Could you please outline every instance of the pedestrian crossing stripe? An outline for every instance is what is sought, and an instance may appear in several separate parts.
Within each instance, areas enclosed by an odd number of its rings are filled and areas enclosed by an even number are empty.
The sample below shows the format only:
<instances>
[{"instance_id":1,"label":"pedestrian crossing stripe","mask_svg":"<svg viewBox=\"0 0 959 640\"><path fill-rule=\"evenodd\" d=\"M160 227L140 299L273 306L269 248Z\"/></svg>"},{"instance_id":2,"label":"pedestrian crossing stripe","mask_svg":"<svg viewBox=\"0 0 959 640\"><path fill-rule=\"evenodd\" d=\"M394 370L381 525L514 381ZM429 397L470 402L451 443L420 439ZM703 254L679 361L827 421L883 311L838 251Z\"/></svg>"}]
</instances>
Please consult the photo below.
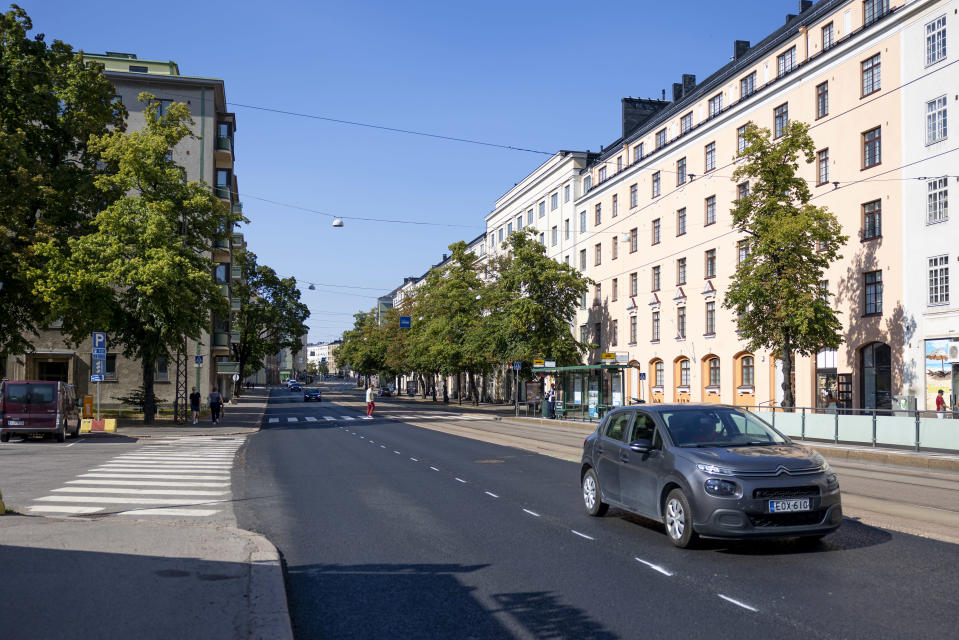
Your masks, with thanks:
<instances>
[{"instance_id":1,"label":"pedestrian crossing stripe","mask_svg":"<svg viewBox=\"0 0 959 640\"><path fill-rule=\"evenodd\" d=\"M305 418L307 422L316 422L317 420L317 418L312 416L308 416Z\"/></svg>"},{"instance_id":2,"label":"pedestrian crossing stripe","mask_svg":"<svg viewBox=\"0 0 959 640\"><path fill-rule=\"evenodd\" d=\"M378 419L389 420L417 421L430 420L463 420L467 421L487 419L482 416L461 414L382 414L371 416L357 416L345 415L303 416L302 420L309 422L316 422L321 418L326 421L331 422L337 421L374 420ZM285 418L288 423L295 423L301 420L299 416L289 416ZM272 417L267 419L269 424L277 424L281 419L277 417Z\"/></svg>"}]
</instances>

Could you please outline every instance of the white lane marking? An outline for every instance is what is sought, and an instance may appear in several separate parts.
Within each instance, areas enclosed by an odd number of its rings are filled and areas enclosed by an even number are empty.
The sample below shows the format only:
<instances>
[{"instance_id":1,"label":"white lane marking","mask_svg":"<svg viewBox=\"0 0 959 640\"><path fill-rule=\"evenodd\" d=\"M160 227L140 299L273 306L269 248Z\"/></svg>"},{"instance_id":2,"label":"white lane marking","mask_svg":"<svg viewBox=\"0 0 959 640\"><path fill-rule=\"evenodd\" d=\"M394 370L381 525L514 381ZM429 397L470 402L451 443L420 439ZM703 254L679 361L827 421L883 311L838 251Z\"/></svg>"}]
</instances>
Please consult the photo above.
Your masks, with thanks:
<instances>
[{"instance_id":1,"label":"white lane marking","mask_svg":"<svg viewBox=\"0 0 959 640\"><path fill-rule=\"evenodd\" d=\"M374 443L375 445L375 443L371 438L369 441L370 443Z\"/></svg>"},{"instance_id":2,"label":"white lane marking","mask_svg":"<svg viewBox=\"0 0 959 640\"><path fill-rule=\"evenodd\" d=\"M359 436L360 438L365 440L367 438L364 436Z\"/></svg>"},{"instance_id":3,"label":"white lane marking","mask_svg":"<svg viewBox=\"0 0 959 640\"><path fill-rule=\"evenodd\" d=\"M316 422L317 420L317 418L312 416L308 416L304 419L308 422Z\"/></svg>"},{"instance_id":4,"label":"white lane marking","mask_svg":"<svg viewBox=\"0 0 959 640\"><path fill-rule=\"evenodd\" d=\"M279 422L279 418L269 418L268 421L270 423L277 423Z\"/></svg>"},{"instance_id":5,"label":"white lane marking","mask_svg":"<svg viewBox=\"0 0 959 640\"><path fill-rule=\"evenodd\" d=\"M53 496L45 496L37 499L38 502L77 503L129 504L150 504L154 505L175 504L183 502L183 499L136 498L130 497L94 496L71 496L55 495ZM222 503L228 502L225 500L203 500L203 504Z\"/></svg>"},{"instance_id":6,"label":"white lane marking","mask_svg":"<svg viewBox=\"0 0 959 640\"><path fill-rule=\"evenodd\" d=\"M400 455L400 452L395 450L393 452L398 455Z\"/></svg>"},{"instance_id":7,"label":"white lane marking","mask_svg":"<svg viewBox=\"0 0 959 640\"><path fill-rule=\"evenodd\" d=\"M439 471L439 469L435 467L432 466L428 467L432 470L437 471Z\"/></svg>"},{"instance_id":8,"label":"white lane marking","mask_svg":"<svg viewBox=\"0 0 959 640\"><path fill-rule=\"evenodd\" d=\"M66 445L65 449L73 446L77 444L83 440L85 440L85 438L81 438L70 444Z\"/></svg>"},{"instance_id":9,"label":"white lane marking","mask_svg":"<svg viewBox=\"0 0 959 640\"><path fill-rule=\"evenodd\" d=\"M635 560L664 575L669 576L675 575L671 572L658 565L653 564L638 557L636 557Z\"/></svg>"},{"instance_id":10,"label":"white lane marking","mask_svg":"<svg viewBox=\"0 0 959 640\"><path fill-rule=\"evenodd\" d=\"M590 540L595 540L595 538L593 537L577 531L575 530L571 530L572 533L583 538Z\"/></svg>"},{"instance_id":11,"label":"white lane marking","mask_svg":"<svg viewBox=\"0 0 959 640\"><path fill-rule=\"evenodd\" d=\"M96 468L92 470L90 477L100 477L91 474L99 474L104 473L121 475L112 475L108 477L140 477L147 478L151 477L162 478L201 479L209 479L230 478L229 472L220 471L194 470L188 468L178 469L152 469L132 468L117 466L116 467ZM202 475L177 475L179 474L204 474ZM164 474L162 475L150 475L148 474ZM78 477L86 477L82 475Z\"/></svg>"},{"instance_id":12,"label":"white lane marking","mask_svg":"<svg viewBox=\"0 0 959 640\"><path fill-rule=\"evenodd\" d=\"M535 517L540 517L540 514L524 508L523 511Z\"/></svg>"},{"instance_id":13,"label":"white lane marking","mask_svg":"<svg viewBox=\"0 0 959 640\"><path fill-rule=\"evenodd\" d=\"M179 481L175 482L131 480L115 480L99 479L97 480L69 480L66 484L96 485L99 486L137 486L170 487L217 488L230 486L230 482L183 482Z\"/></svg>"},{"instance_id":14,"label":"white lane marking","mask_svg":"<svg viewBox=\"0 0 959 640\"><path fill-rule=\"evenodd\" d=\"M111 462L187 462L191 463L196 462L229 463L235 456L234 452L229 454L222 454L199 456L186 456L166 454L148 455L122 456L111 459Z\"/></svg>"},{"instance_id":15,"label":"white lane marking","mask_svg":"<svg viewBox=\"0 0 959 640\"><path fill-rule=\"evenodd\" d=\"M101 507L65 506L45 505L29 507L30 512L35 513L41 512L54 513L79 514L89 514L98 512L104 509Z\"/></svg>"},{"instance_id":16,"label":"white lane marking","mask_svg":"<svg viewBox=\"0 0 959 640\"><path fill-rule=\"evenodd\" d=\"M228 495L228 491L183 490L173 489L143 489L108 487L63 487L51 490L55 493L78 493L87 494L94 493L117 494L134 495L205 496L217 496Z\"/></svg>"},{"instance_id":17,"label":"white lane marking","mask_svg":"<svg viewBox=\"0 0 959 640\"><path fill-rule=\"evenodd\" d=\"M348 421L352 421L356 419L355 418L351 416L341 416L341 418Z\"/></svg>"},{"instance_id":18,"label":"white lane marking","mask_svg":"<svg viewBox=\"0 0 959 640\"><path fill-rule=\"evenodd\" d=\"M727 596L723 594L716 594L721 598L729 602L745 609L749 610L753 612L758 612L758 609L751 606L742 602Z\"/></svg>"},{"instance_id":19,"label":"white lane marking","mask_svg":"<svg viewBox=\"0 0 959 640\"><path fill-rule=\"evenodd\" d=\"M375 419L371 416L363 416L362 419L366 420L370 420Z\"/></svg>"},{"instance_id":20,"label":"white lane marking","mask_svg":"<svg viewBox=\"0 0 959 640\"><path fill-rule=\"evenodd\" d=\"M153 465L164 466L181 466L214 467L228 467L232 466L232 460L222 461L223 462L213 461L178 461L172 460L168 461L160 460L111 460L105 464L121 464L125 466L149 466Z\"/></svg>"},{"instance_id":21,"label":"white lane marking","mask_svg":"<svg viewBox=\"0 0 959 640\"><path fill-rule=\"evenodd\" d=\"M195 509L173 508L149 508L145 509L131 510L119 512L118 515L156 515L200 517L213 515L221 511L216 509Z\"/></svg>"},{"instance_id":22,"label":"white lane marking","mask_svg":"<svg viewBox=\"0 0 959 640\"><path fill-rule=\"evenodd\" d=\"M124 473L92 473L82 474L76 477L83 478L124 479L144 479L167 480L230 480L230 474L192 475L140 473Z\"/></svg>"},{"instance_id":23,"label":"white lane marking","mask_svg":"<svg viewBox=\"0 0 959 640\"><path fill-rule=\"evenodd\" d=\"M411 461L418 462L418 459L411 457L409 458Z\"/></svg>"},{"instance_id":24,"label":"white lane marking","mask_svg":"<svg viewBox=\"0 0 959 640\"><path fill-rule=\"evenodd\" d=\"M456 476L455 480L461 483L467 483L467 481L457 477Z\"/></svg>"},{"instance_id":25,"label":"white lane marking","mask_svg":"<svg viewBox=\"0 0 959 640\"><path fill-rule=\"evenodd\" d=\"M386 449L386 446L384 445L380 445L380 448Z\"/></svg>"},{"instance_id":26,"label":"white lane marking","mask_svg":"<svg viewBox=\"0 0 959 640\"><path fill-rule=\"evenodd\" d=\"M494 498L499 498L499 496L498 495L488 491L485 491L486 494Z\"/></svg>"},{"instance_id":27,"label":"white lane marking","mask_svg":"<svg viewBox=\"0 0 959 640\"><path fill-rule=\"evenodd\" d=\"M293 423L298 421L298 418L296 417L288 417L287 420L289 423Z\"/></svg>"},{"instance_id":28,"label":"white lane marking","mask_svg":"<svg viewBox=\"0 0 959 640\"><path fill-rule=\"evenodd\" d=\"M323 416L324 420L329 421L335 421L335 418L331 416ZM344 427L339 427L342 428Z\"/></svg>"}]
</instances>

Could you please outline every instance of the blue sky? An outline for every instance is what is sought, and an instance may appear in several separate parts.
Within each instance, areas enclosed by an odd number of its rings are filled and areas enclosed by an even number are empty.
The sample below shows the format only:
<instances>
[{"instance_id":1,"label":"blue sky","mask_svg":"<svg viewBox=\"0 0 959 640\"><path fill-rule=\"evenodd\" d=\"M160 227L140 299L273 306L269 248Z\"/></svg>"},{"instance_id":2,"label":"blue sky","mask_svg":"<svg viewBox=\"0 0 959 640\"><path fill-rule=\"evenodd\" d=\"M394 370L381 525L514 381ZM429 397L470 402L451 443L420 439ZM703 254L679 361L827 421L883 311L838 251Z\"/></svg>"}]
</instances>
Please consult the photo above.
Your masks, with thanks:
<instances>
[{"instance_id":1,"label":"blue sky","mask_svg":"<svg viewBox=\"0 0 959 640\"><path fill-rule=\"evenodd\" d=\"M688 72L702 80L730 59L736 38L757 42L784 23L786 13L798 13L798 0L650 2L609 0L601 3L516 1L292 1L209 3L168 0L158 3L57 0L20 0L39 32L89 52L124 51L145 59L175 60L182 74L222 78L237 121L235 168L248 225L243 229L250 249L282 275L295 275L311 312L309 340L332 340L352 325L352 313L372 308L376 298L438 262L450 243L479 236L495 200L548 156L440 140L266 112L238 105L251 105L547 151L597 149L620 136L621 97L657 97ZM330 217L269 203L265 199L346 217L344 228L332 228ZM353 221L349 216L434 223L439 226Z\"/></svg>"}]
</instances>

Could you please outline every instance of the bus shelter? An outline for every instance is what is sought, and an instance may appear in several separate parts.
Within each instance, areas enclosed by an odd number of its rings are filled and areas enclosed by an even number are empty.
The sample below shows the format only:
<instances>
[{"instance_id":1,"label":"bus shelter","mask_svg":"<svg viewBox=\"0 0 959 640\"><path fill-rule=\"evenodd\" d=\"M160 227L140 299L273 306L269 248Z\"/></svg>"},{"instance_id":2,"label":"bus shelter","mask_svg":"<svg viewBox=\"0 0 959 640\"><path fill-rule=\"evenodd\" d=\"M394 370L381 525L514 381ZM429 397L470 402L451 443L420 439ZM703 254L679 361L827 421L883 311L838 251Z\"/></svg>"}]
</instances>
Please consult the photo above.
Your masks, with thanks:
<instances>
[{"instance_id":1,"label":"bus shelter","mask_svg":"<svg viewBox=\"0 0 959 640\"><path fill-rule=\"evenodd\" d=\"M630 366L626 364L599 364L561 367L536 367L534 373L544 375L546 389L555 384L556 392L555 410L557 418L588 421L599 420L611 409L629 404L628 400L625 396L625 378L624 371ZM543 415L546 415L546 408L544 404Z\"/></svg>"}]
</instances>

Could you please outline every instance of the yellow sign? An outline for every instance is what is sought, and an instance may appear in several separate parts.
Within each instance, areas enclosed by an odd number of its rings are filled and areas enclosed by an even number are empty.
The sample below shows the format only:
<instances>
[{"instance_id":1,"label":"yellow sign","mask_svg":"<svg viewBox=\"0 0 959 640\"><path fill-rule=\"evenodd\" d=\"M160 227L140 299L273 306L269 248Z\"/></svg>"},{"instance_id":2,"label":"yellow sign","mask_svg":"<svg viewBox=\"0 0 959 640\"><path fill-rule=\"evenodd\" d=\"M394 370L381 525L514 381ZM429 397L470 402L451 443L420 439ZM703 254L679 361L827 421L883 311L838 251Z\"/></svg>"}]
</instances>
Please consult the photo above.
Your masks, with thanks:
<instances>
[{"instance_id":1,"label":"yellow sign","mask_svg":"<svg viewBox=\"0 0 959 640\"><path fill-rule=\"evenodd\" d=\"M601 354L601 359L605 361L606 360L610 360L615 361L616 359L616 354L614 353L609 352L605 352Z\"/></svg>"},{"instance_id":2,"label":"yellow sign","mask_svg":"<svg viewBox=\"0 0 959 640\"><path fill-rule=\"evenodd\" d=\"M536 367L541 367L545 366L545 361L543 360L533 360L533 366Z\"/></svg>"}]
</instances>

